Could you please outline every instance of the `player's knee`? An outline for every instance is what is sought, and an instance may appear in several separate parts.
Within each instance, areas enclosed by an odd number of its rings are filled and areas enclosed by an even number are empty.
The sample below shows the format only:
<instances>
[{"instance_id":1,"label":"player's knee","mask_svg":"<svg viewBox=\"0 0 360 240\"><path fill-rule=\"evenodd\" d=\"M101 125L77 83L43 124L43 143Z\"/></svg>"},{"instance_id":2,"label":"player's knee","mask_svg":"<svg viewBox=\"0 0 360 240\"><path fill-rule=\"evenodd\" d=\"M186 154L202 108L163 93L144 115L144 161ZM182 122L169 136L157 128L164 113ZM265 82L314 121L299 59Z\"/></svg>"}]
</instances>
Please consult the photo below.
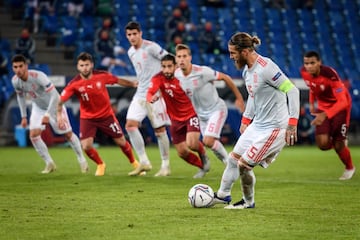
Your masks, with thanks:
<instances>
[{"instance_id":1,"label":"player's knee","mask_svg":"<svg viewBox=\"0 0 360 240\"><path fill-rule=\"evenodd\" d=\"M203 142L204 145L209 148L212 148L215 142L215 139L211 137L204 137Z\"/></svg>"}]
</instances>

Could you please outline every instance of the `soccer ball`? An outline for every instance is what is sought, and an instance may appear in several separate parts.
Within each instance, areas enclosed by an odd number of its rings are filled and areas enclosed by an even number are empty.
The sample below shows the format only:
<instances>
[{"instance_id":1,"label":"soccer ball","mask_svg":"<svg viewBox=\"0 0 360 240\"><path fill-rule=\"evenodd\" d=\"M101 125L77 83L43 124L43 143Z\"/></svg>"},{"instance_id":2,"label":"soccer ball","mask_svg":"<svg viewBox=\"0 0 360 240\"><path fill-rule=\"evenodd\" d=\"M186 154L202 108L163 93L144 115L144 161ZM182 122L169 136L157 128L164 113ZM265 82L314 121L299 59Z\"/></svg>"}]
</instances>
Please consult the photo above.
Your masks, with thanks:
<instances>
[{"instance_id":1,"label":"soccer ball","mask_svg":"<svg viewBox=\"0 0 360 240\"><path fill-rule=\"evenodd\" d=\"M210 207L212 202L214 198L214 194L213 189L209 186L205 184L196 184L189 190L188 195L188 200L192 207L197 208L203 208Z\"/></svg>"}]
</instances>

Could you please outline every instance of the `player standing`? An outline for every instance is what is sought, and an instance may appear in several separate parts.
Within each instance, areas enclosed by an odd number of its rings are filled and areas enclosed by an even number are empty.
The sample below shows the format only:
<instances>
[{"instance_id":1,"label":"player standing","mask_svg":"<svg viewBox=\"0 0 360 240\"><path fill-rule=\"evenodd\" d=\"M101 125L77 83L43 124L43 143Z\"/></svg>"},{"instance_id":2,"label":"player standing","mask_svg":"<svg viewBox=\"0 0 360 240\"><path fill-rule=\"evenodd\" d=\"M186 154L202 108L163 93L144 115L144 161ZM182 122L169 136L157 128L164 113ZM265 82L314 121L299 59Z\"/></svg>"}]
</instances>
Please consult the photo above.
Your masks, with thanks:
<instances>
[{"instance_id":1,"label":"player standing","mask_svg":"<svg viewBox=\"0 0 360 240\"><path fill-rule=\"evenodd\" d=\"M32 70L28 69L27 59L22 55L15 55L12 59L12 68L15 74L12 79L12 83L16 92L22 120L21 121L21 126L24 127L28 126L25 98L27 94L32 100L32 108L29 123L29 130L30 139L35 149L46 164L46 166L42 173L47 174L56 170L56 166L52 158L49 153L48 149L41 137L41 133L44 129L46 124L50 124L55 132L64 136L76 154L82 172L85 173L88 171L88 165L82 151L79 139L72 131L72 130L65 106L60 109L60 113L63 117L64 121L64 128L59 129L56 118L56 107L60 98L59 94L53 84L43 72L36 70Z\"/></svg>"},{"instance_id":2,"label":"player standing","mask_svg":"<svg viewBox=\"0 0 360 240\"><path fill-rule=\"evenodd\" d=\"M350 122L351 108L352 103L350 94L342 82L339 76L335 70L328 66L322 65L320 57L318 53L314 51L310 51L305 54L303 59L304 64L301 70L301 75L307 85L310 89L309 95L310 113L315 116L311 124L316 126L315 138L318 147L322 150L329 150L334 148L338 156L345 166L345 170L339 180L346 180L351 179L355 171L351 156L350 151L346 144L348 130ZM315 101L317 104L317 110L315 107Z\"/></svg>"},{"instance_id":3,"label":"player standing","mask_svg":"<svg viewBox=\"0 0 360 240\"><path fill-rule=\"evenodd\" d=\"M139 164L134 157L130 143L125 138L119 123L111 107L108 92L106 88L107 84L117 84L130 87L135 87L137 83L121 79L107 72L94 70L94 64L92 56L88 53L82 51L77 58L77 69L79 74L73 78L63 90L61 94L61 98L58 104L57 118L58 118L59 128L65 125L64 119L60 113L64 103L74 95L80 100L80 133L81 145L88 157L94 161L97 165L96 176L104 176L106 166L93 146L94 138L97 130L101 130L105 134L113 138L114 142L118 145L129 160L135 169Z\"/></svg>"},{"instance_id":4,"label":"player standing","mask_svg":"<svg viewBox=\"0 0 360 240\"><path fill-rule=\"evenodd\" d=\"M129 106L126 119L126 129L133 147L139 158L140 164L135 170L129 173L129 175L137 175L142 171L149 171L153 168L146 153L144 140L139 130L139 126L146 116L148 116L156 135L162 161L161 168L154 176L166 176L170 174L169 159L169 151L170 145L168 136L166 130L166 125L170 124L169 118L166 112L166 108L162 100L151 103L147 103L146 98L147 91L152 77L160 71L161 69L160 59L168 53L156 43L142 38L142 31L139 23L131 21L125 26L126 36L131 46L128 51L128 55L135 69L137 78L139 84L136 92Z\"/></svg>"},{"instance_id":5,"label":"player standing","mask_svg":"<svg viewBox=\"0 0 360 240\"><path fill-rule=\"evenodd\" d=\"M256 179L253 170L255 166L259 165L265 168L274 160L286 144L293 145L297 139L297 125L299 114L300 103L299 96L299 91L289 79L271 59L260 55L255 50L256 46L261 43L259 38L243 32L240 32L233 35L228 43L228 48L231 58L234 62L237 69L243 69L243 76L249 95L240 128L241 135L228 158L228 163L223 173L219 190L215 195L214 203L224 203L229 204L231 200L231 190L234 183L240 176L241 180L241 186L243 197L239 202L225 207L227 209L242 209L255 207L254 191Z\"/></svg>"},{"instance_id":6,"label":"player standing","mask_svg":"<svg viewBox=\"0 0 360 240\"><path fill-rule=\"evenodd\" d=\"M236 97L236 104L243 113L244 109L244 102L241 94L235 85L231 77L221 72L216 71L206 66L199 66L191 63L192 58L190 49L187 45L181 44L176 45L176 61L179 67L175 72L175 76L180 82L182 88L190 99L200 120L201 133L203 134L203 143L212 150L217 157L226 165L227 152L223 145L219 140L222 129L227 117L228 111L226 104L219 96L213 81L224 81Z\"/></svg>"},{"instance_id":7,"label":"player standing","mask_svg":"<svg viewBox=\"0 0 360 240\"><path fill-rule=\"evenodd\" d=\"M177 151L178 155L190 164L201 169L192 177L197 178L202 178L210 169L210 164L204 147L200 140L200 133L199 120L189 99L181 88L179 80L174 77L174 73L176 68L175 56L168 54L161 59L161 71L152 78L147 94L147 101L153 103L159 100L159 97L157 93L159 89L166 104L167 112L171 120L170 133L171 131L172 141ZM191 152L191 150L197 152L198 156Z\"/></svg>"}]
</instances>

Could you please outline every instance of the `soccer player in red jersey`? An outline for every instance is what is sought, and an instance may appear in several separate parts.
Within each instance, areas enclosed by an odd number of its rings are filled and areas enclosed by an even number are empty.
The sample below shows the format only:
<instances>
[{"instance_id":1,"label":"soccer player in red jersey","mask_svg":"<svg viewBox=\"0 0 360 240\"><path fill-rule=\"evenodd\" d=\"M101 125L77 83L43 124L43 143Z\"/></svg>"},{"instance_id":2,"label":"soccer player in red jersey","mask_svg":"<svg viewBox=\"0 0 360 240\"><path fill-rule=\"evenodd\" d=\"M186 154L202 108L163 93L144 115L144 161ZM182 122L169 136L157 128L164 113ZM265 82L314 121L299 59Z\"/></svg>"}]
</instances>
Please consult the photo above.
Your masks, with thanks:
<instances>
[{"instance_id":1,"label":"soccer player in red jersey","mask_svg":"<svg viewBox=\"0 0 360 240\"><path fill-rule=\"evenodd\" d=\"M210 169L210 163L203 145L199 139L200 135L200 131L199 120L190 100L180 86L179 80L174 77L174 73L176 68L175 56L168 54L161 58L161 71L152 78L149 89L148 89L146 98L148 102L152 103L161 100L158 93L159 89L161 93L166 105L167 112L171 120L170 130L173 142L177 151L178 155L190 164L200 168L199 172L192 177L197 178L202 178ZM194 154L191 150L196 151L198 156Z\"/></svg>"},{"instance_id":2,"label":"soccer player in red jersey","mask_svg":"<svg viewBox=\"0 0 360 240\"><path fill-rule=\"evenodd\" d=\"M338 156L345 166L345 171L339 179L342 180L346 180L351 179L355 171L351 156L350 151L346 143L348 130L350 121L351 107L351 98L349 93L335 70L328 66L322 65L320 57L318 53L314 51L310 51L305 54L303 59L304 64L300 71L302 77L307 85L310 89L309 95L310 111L315 117L311 123L316 126L316 131L315 135L317 146L322 150L327 150L334 148ZM317 110L315 107L315 101L317 104Z\"/></svg>"},{"instance_id":3,"label":"soccer player in red jersey","mask_svg":"<svg viewBox=\"0 0 360 240\"><path fill-rule=\"evenodd\" d=\"M107 135L113 138L114 142L118 145L127 157L135 169L139 164L134 156L131 146L124 136L119 123L111 107L109 96L106 87L107 84L118 84L129 87L136 87L137 83L125 80L117 77L107 72L94 70L94 64L92 56L88 53L84 52L77 57L77 69L80 73L72 79L67 86L63 89L58 107L58 114L57 116L60 129L64 122L60 112L64 103L74 95L76 95L80 102L80 133L81 145L88 157L94 161L97 165L96 176L103 176L105 172L105 164L100 157L93 145L94 138L98 129Z\"/></svg>"}]
</instances>

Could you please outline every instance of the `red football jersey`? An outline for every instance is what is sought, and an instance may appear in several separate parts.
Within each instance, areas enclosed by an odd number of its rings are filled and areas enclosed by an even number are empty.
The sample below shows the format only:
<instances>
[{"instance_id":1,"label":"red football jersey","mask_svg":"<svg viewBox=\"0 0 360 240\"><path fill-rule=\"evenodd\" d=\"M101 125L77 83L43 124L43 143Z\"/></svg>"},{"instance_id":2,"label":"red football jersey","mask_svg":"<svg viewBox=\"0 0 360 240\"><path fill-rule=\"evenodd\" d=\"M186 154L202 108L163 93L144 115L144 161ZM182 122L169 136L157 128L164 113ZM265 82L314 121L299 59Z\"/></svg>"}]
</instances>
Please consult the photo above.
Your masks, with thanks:
<instances>
[{"instance_id":1,"label":"red football jersey","mask_svg":"<svg viewBox=\"0 0 360 240\"><path fill-rule=\"evenodd\" d=\"M166 104L167 112L171 120L183 121L187 120L195 115L196 115L195 111L190 100L182 89L180 85L179 80L175 78L171 79L167 79L161 71L153 77L149 88L147 94L147 101L150 101L153 95L160 89L164 100Z\"/></svg>"},{"instance_id":2,"label":"red football jersey","mask_svg":"<svg viewBox=\"0 0 360 240\"><path fill-rule=\"evenodd\" d=\"M80 103L80 118L84 119L101 118L107 117L113 115L113 111L111 107L110 100L106 84L114 84L118 82L117 77L107 72L103 71L93 71L93 76L89 79L84 79L79 75L72 79L69 83L63 90L61 94L61 100L64 102L68 100L71 96L75 94L78 98Z\"/></svg>"},{"instance_id":3,"label":"red football jersey","mask_svg":"<svg viewBox=\"0 0 360 240\"><path fill-rule=\"evenodd\" d=\"M343 110L351 110L351 98L349 93L337 73L333 68L326 66L322 65L320 69L320 73L318 76L314 76L306 71L304 67L301 68L301 75L304 80L306 84L310 89L309 96L309 102L313 103L317 100L318 109L325 112L330 119L339 112Z\"/></svg>"}]
</instances>

